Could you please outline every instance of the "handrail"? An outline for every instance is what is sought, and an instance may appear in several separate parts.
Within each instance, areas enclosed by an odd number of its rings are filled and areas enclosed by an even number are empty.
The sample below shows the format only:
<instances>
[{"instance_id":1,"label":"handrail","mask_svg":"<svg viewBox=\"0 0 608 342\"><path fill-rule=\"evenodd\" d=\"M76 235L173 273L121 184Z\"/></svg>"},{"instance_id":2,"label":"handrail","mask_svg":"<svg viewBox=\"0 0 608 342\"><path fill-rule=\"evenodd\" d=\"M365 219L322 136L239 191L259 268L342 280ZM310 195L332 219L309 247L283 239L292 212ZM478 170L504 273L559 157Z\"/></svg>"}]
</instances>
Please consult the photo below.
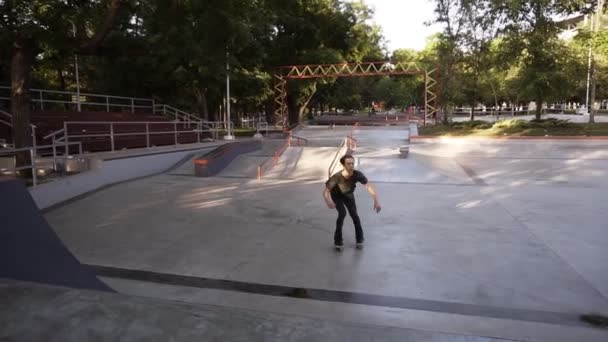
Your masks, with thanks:
<instances>
[{"instance_id":1,"label":"handrail","mask_svg":"<svg viewBox=\"0 0 608 342\"><path fill-rule=\"evenodd\" d=\"M12 115L4 110L0 110L0 114L4 115L5 117L10 119L10 121L0 120L0 124L1 123L9 127L13 128L12 119ZM32 144L34 148L37 146L37 142L36 133L37 126L30 123L29 125L31 129ZM13 140L13 144L14 146L14 142Z\"/></svg>"},{"instance_id":2,"label":"handrail","mask_svg":"<svg viewBox=\"0 0 608 342\"><path fill-rule=\"evenodd\" d=\"M50 139L48 138L54 137L59 134L63 133L66 130L62 128L62 129L52 132L49 134L43 137L43 140Z\"/></svg>"},{"instance_id":3,"label":"handrail","mask_svg":"<svg viewBox=\"0 0 608 342\"><path fill-rule=\"evenodd\" d=\"M30 156L31 164L18 167L17 166L10 168L4 168L0 169L0 172L9 171L16 172L21 170L32 169L32 176L33 186L36 187L37 185L37 166L36 159L37 155L36 151L42 149L53 148L53 167L56 171L57 167L57 163L56 146L55 144L52 145L45 145L29 147L15 148L4 149L0 150L0 154L12 154L17 152L28 151L30 152ZM82 153L82 144L79 142L73 142L69 143L65 143L66 146L77 145L79 146L79 155L83 154ZM69 154L66 153L66 157L69 158Z\"/></svg>"},{"instance_id":4,"label":"handrail","mask_svg":"<svg viewBox=\"0 0 608 342\"><path fill-rule=\"evenodd\" d=\"M10 123L3 120L1 121L4 123L8 126L12 128L13 127L12 122L12 115L9 113L3 110L0 110L0 114L1 114L10 119L11 121ZM31 129L32 128L36 128L36 125L30 124Z\"/></svg>"},{"instance_id":5,"label":"handrail","mask_svg":"<svg viewBox=\"0 0 608 342\"><path fill-rule=\"evenodd\" d=\"M173 134L174 138L174 145L178 145L178 133L196 133L197 140L200 144L200 133L205 132L214 132L215 130L211 128L205 129L205 125L202 122L188 123L176 121L169 122L149 121L125 122L126 121L114 122L102 122L80 121L66 121L64 124L64 141L67 141L71 138L78 138L109 137L110 141L111 151L115 151L115 137L132 136L146 136L146 147L150 147L150 136L157 135L166 135ZM106 133L76 134L70 134L69 129L69 125L95 125L109 128L110 132ZM114 127L122 125L143 125L143 131L134 132L118 133L114 131ZM173 130L163 131L150 131L150 125L158 125L173 126ZM187 127L192 123L197 127Z\"/></svg>"},{"instance_id":6,"label":"handrail","mask_svg":"<svg viewBox=\"0 0 608 342\"><path fill-rule=\"evenodd\" d=\"M175 117L175 120L190 121L196 122L203 121L201 118L196 116L192 114L165 104L156 104L153 109L155 113L159 108L166 117L167 113Z\"/></svg>"},{"instance_id":7,"label":"handrail","mask_svg":"<svg viewBox=\"0 0 608 342\"><path fill-rule=\"evenodd\" d=\"M64 121L65 123L70 124L79 124L83 125L86 124L99 125L106 124L104 125L110 124L119 125L142 124L159 124L172 125L176 124L181 125L186 125L186 122L164 121Z\"/></svg>"},{"instance_id":8,"label":"handrail","mask_svg":"<svg viewBox=\"0 0 608 342\"><path fill-rule=\"evenodd\" d=\"M344 140L342 140L342 141L332 160L328 169L328 178L332 177L331 176L332 171L335 166L336 161L338 160L338 156L340 155L340 152L347 142L347 141L348 138L346 136Z\"/></svg>"},{"instance_id":9,"label":"handrail","mask_svg":"<svg viewBox=\"0 0 608 342\"><path fill-rule=\"evenodd\" d=\"M0 154L8 154L16 152L24 151L28 151L31 149L39 150L44 149L52 148L54 146L52 145L39 145L35 147L10 148L4 149L0 149ZM67 144L71 146L74 145L81 145L81 142L70 142Z\"/></svg>"},{"instance_id":10,"label":"handrail","mask_svg":"<svg viewBox=\"0 0 608 342\"><path fill-rule=\"evenodd\" d=\"M69 104L75 104L105 107L106 112L110 112L112 107L126 107L130 108L132 113L137 109L146 109L151 110L155 115L157 109L162 111L166 115L166 111L172 111L171 114L177 118L179 117L184 121L201 121L201 118L194 115L167 105L161 104L157 104L155 100L151 98L128 97L112 95L90 93L63 91L30 88L29 91L38 95L32 94L31 101L40 104L40 108L44 110L44 103ZM0 100L11 100L10 96L3 96L0 93ZM10 90L12 88L8 86L0 86L0 90ZM52 99L50 95L55 95ZM45 98L44 94L48 94ZM56 95L63 95L61 97ZM67 99L65 95L69 96Z\"/></svg>"},{"instance_id":11,"label":"handrail","mask_svg":"<svg viewBox=\"0 0 608 342\"><path fill-rule=\"evenodd\" d=\"M273 161L270 167L266 169L264 173L268 172L271 168L278 164L278 161L280 157L285 151L287 148L291 146L291 140L292 136L290 135L287 140L283 145L283 146L276 150L275 151L273 155L272 160ZM261 180L263 173L265 164L267 164L270 159L266 159L265 161L258 165L257 176L258 180Z\"/></svg>"},{"instance_id":12,"label":"handrail","mask_svg":"<svg viewBox=\"0 0 608 342\"><path fill-rule=\"evenodd\" d=\"M266 134L266 136L268 136L268 132L269 128L268 127L268 123L264 121L265 122L257 122L256 127L256 133L258 133L259 134L261 130L265 130Z\"/></svg>"},{"instance_id":13,"label":"handrail","mask_svg":"<svg viewBox=\"0 0 608 342\"><path fill-rule=\"evenodd\" d=\"M114 141L114 137L133 136L146 136L146 146L150 148L150 136L157 135L164 135L173 134L176 146L178 143L178 133L197 133L197 143L201 141L200 133L211 132L217 140L218 127L223 123L208 121L187 122L173 121L64 121L64 127L45 136L44 139L52 138L54 146L63 146L71 139L110 137L111 151L114 151L115 146ZM109 133L98 132L94 133L77 134L69 132L69 127L75 125L98 126L110 129ZM114 127L121 126L140 126L141 131L134 132L114 133ZM173 126L173 130L150 131L150 126L158 125Z\"/></svg>"},{"instance_id":14,"label":"handrail","mask_svg":"<svg viewBox=\"0 0 608 342\"><path fill-rule=\"evenodd\" d=\"M290 138L292 138L299 142L298 143L297 146L300 146L300 142L302 142L305 144L303 145L308 145L308 139L294 135L290 135Z\"/></svg>"},{"instance_id":15,"label":"handrail","mask_svg":"<svg viewBox=\"0 0 608 342\"><path fill-rule=\"evenodd\" d=\"M126 97L111 95L100 94L88 93L80 92L80 95L85 96L106 97L110 98L125 99L129 99L147 101L153 101L153 99L149 98ZM74 92L66 91L50 90L34 88L30 88L30 91L39 92L51 93L62 94L75 95L78 93ZM0 89L9 89L10 91L11 87L9 86L0 86Z\"/></svg>"},{"instance_id":16,"label":"handrail","mask_svg":"<svg viewBox=\"0 0 608 342\"><path fill-rule=\"evenodd\" d=\"M342 154L341 152L345 146L346 148L346 152L355 148L356 146L356 139L351 136L347 135L342 142L339 147L335 154L333 159L328 168L328 178L332 176L332 171L334 168L338 160L338 156Z\"/></svg>"},{"instance_id":17,"label":"handrail","mask_svg":"<svg viewBox=\"0 0 608 342\"><path fill-rule=\"evenodd\" d=\"M75 104L101 106L105 106L108 113L111 107L123 107L127 106L131 108L131 112L135 112L135 108L153 109L156 100L149 98L145 98L127 97L111 95L89 93L62 91L31 88L28 90L32 93L37 93L38 96L31 96L31 102L40 103L40 108L44 111L44 103ZM61 99L50 99L50 95L67 95L71 97L65 100ZM87 97L105 99L105 102L87 101ZM0 90L9 90L12 88L8 86L0 86ZM11 100L10 96L0 96L0 99L5 100ZM136 104L136 102L144 102L147 104ZM49 94L45 98L44 94ZM109 100L119 100L115 102ZM83 97L85 101L82 101Z\"/></svg>"}]
</instances>

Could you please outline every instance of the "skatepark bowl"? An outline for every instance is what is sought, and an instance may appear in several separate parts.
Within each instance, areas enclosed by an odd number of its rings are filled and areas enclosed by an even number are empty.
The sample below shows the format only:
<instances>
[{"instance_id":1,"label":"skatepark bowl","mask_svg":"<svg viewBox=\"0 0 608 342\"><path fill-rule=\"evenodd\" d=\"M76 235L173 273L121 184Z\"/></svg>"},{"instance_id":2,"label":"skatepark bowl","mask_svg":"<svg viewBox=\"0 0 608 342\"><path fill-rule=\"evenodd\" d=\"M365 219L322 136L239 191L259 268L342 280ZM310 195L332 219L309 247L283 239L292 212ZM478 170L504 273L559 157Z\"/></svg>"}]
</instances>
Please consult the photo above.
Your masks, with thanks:
<instances>
[{"instance_id":1,"label":"skatepark bowl","mask_svg":"<svg viewBox=\"0 0 608 342\"><path fill-rule=\"evenodd\" d=\"M223 154L213 149L229 142L174 154L113 157L102 162L98 169L29 189L16 179L0 180L1 215L0 278L0 341L194 341L608 341L605 318L608 314L608 210L608 140L526 139L425 139L409 135L411 127L405 126L307 126L293 132L299 143L264 138L251 148L236 149L224 165L198 178L195 174L195 159L206 165ZM365 174L378 193L382 211L376 215L371 198L361 183L356 188L357 209L365 231L365 249L355 249L353 222L347 216L344 227L345 250L336 253L332 245L337 211L328 209L321 196L329 173L342 171L339 163L331 162L348 151L354 155L356 168ZM109 175L109 169L131 176L93 184L82 194L71 193L63 202L45 200L52 191L65 191ZM159 167L135 176L134 169ZM410 149L406 159L399 152L404 146Z\"/></svg>"}]
</instances>

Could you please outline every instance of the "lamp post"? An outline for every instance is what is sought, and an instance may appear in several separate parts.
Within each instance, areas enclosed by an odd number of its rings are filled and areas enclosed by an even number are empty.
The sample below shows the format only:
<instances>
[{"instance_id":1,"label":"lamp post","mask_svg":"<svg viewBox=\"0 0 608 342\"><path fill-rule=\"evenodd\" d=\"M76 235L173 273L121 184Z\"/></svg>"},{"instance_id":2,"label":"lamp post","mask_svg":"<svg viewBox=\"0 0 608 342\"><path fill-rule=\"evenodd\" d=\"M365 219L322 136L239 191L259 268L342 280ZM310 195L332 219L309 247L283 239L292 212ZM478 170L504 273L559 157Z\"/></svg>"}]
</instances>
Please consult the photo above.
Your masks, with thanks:
<instances>
[{"instance_id":1,"label":"lamp post","mask_svg":"<svg viewBox=\"0 0 608 342\"><path fill-rule=\"evenodd\" d=\"M76 94L77 107L77 111L81 113L81 106L80 89L79 78L78 57L76 52L74 53L75 63L75 69L76 87L77 87L76 91L77 95ZM76 27L73 21L70 20L73 30L73 35L76 40Z\"/></svg>"},{"instance_id":2,"label":"lamp post","mask_svg":"<svg viewBox=\"0 0 608 342\"><path fill-rule=\"evenodd\" d=\"M229 58L229 53L227 50L226 55L226 118L227 134L228 135L224 136L224 140L234 140L235 138L231 131L230 108L230 80L229 73L230 75Z\"/></svg>"}]
</instances>

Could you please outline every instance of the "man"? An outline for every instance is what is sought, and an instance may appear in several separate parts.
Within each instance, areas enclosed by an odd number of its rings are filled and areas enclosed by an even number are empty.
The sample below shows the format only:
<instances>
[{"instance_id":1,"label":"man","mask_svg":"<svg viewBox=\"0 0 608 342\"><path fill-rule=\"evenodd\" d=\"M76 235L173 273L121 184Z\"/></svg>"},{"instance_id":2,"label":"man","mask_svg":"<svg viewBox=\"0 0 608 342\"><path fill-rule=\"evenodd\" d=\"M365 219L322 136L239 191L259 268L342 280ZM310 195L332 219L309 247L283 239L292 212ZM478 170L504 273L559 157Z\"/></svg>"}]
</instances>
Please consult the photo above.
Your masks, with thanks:
<instances>
[{"instance_id":1,"label":"man","mask_svg":"<svg viewBox=\"0 0 608 342\"><path fill-rule=\"evenodd\" d=\"M346 154L339 160L343 166L343 170L331 176L327 182L323 194L324 199L329 209L337 209L338 215L334 237L334 243L336 251L341 251L343 247L342 228L347 209L353 221L355 227L356 237L356 247L359 249L363 248L364 238L363 231L356 207L354 192L357 182L366 186L367 190L374 200L373 209L379 214L381 207L376 192L363 173L354 169L354 158L351 154Z\"/></svg>"}]
</instances>

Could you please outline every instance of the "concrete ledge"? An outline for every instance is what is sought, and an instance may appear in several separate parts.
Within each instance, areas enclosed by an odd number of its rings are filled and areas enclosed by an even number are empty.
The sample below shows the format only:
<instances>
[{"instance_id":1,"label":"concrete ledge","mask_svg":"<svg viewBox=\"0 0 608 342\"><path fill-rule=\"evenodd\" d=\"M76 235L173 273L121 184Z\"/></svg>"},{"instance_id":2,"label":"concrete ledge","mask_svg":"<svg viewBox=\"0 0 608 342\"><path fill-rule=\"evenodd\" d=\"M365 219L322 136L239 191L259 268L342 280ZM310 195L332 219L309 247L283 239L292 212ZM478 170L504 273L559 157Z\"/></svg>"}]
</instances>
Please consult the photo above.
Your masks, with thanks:
<instances>
[{"instance_id":1,"label":"concrete ledge","mask_svg":"<svg viewBox=\"0 0 608 342\"><path fill-rule=\"evenodd\" d=\"M98 159L92 159L90 164L91 168L89 171L74 175L55 181L39 185L29 189L39 209L48 209L77 197L103 188L118 183L161 173L193 156L197 152L206 148L200 148L196 150L189 150L175 151L171 153L152 154L104 160Z\"/></svg>"},{"instance_id":2,"label":"concrete ledge","mask_svg":"<svg viewBox=\"0 0 608 342\"><path fill-rule=\"evenodd\" d=\"M501 140L499 139L508 140L574 140L608 140L608 136L411 136L411 139L420 140L447 139L482 139Z\"/></svg>"},{"instance_id":3,"label":"concrete ledge","mask_svg":"<svg viewBox=\"0 0 608 342\"><path fill-rule=\"evenodd\" d=\"M223 145L215 149L201 157L194 160L195 175L198 177L208 177L216 175L233 161L239 155L261 149L262 145L261 141L248 141L246 142L236 142Z\"/></svg>"}]
</instances>

